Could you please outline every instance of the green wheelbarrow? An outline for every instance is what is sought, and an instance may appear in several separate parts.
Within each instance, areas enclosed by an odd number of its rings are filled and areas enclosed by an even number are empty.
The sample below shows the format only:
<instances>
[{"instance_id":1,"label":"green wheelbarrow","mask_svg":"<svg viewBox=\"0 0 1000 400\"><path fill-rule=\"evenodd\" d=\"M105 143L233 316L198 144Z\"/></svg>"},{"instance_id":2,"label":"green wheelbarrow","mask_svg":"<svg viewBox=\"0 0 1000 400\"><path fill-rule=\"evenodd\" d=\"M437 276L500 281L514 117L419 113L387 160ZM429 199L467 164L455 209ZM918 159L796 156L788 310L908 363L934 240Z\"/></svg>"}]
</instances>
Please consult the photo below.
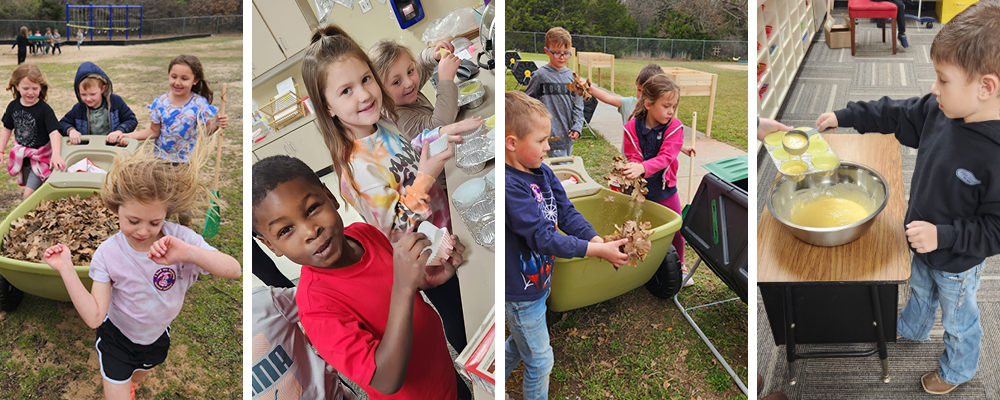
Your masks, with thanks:
<instances>
[{"instance_id":1,"label":"green wheelbarrow","mask_svg":"<svg viewBox=\"0 0 1000 400\"><path fill-rule=\"evenodd\" d=\"M682 225L681 215L657 203L648 201L641 204L642 212L640 220L651 222L653 233L650 238L652 246L645 259L635 267L624 266L617 270L608 262L598 258L555 259L553 268L551 289L547 304L549 309L556 312L563 312L595 304L621 295L644 285L656 296L663 297L668 294L659 292L664 289L663 279L653 279L654 275L665 274L673 275L673 287L680 288L680 266L670 244ZM560 180L575 178L577 183L564 186L567 194L576 209L592 224L599 235L604 236L614 233L615 224L621 225L628 217L630 196L610 190L598 184L586 173L581 157L560 157L544 160ZM673 254L673 271L668 271L671 267L669 253ZM614 201L605 201L609 196L613 196Z\"/></svg>"},{"instance_id":2,"label":"green wheelbarrow","mask_svg":"<svg viewBox=\"0 0 1000 400\"><path fill-rule=\"evenodd\" d=\"M0 309L11 312L18 306L23 296L23 292L45 298L61 301L71 301L59 273L43 263L23 261L0 256ZM37 207L42 200L55 200L76 195L85 198L99 194L104 174L97 173L54 171L47 181L36 191L15 208L10 213L0 224L0 248L4 247L3 238L9 231L11 223L22 217ZM133 152L138 145L137 141L129 141L128 146L109 145L105 143L105 136L83 136L84 143L77 145L70 145L68 136L62 138L61 155L69 166L88 157L96 166L109 171L116 155L122 151ZM93 281L89 277L89 266L76 266L75 270L89 291Z\"/></svg>"}]
</instances>

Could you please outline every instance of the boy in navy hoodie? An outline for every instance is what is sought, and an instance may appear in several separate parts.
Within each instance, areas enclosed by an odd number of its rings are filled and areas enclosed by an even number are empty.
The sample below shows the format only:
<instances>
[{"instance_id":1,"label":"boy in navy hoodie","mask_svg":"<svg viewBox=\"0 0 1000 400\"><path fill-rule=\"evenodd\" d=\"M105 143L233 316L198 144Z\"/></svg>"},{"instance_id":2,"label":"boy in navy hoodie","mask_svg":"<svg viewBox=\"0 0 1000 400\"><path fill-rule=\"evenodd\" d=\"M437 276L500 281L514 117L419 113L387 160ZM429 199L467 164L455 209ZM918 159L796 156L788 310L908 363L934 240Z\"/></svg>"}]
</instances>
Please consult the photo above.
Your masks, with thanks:
<instances>
[{"instance_id":1,"label":"boy in navy hoodie","mask_svg":"<svg viewBox=\"0 0 1000 400\"><path fill-rule=\"evenodd\" d=\"M973 378L977 370L981 346L982 331L976 297L985 258L1000 253L1000 90L1000 1L984 0L972 5L945 25L934 39L930 53L938 77L929 95L905 100L892 100L887 97L871 102L850 102L845 109L821 115L815 124L820 130L836 126L852 127L859 132L893 133L902 144L919 150L912 179L905 228L910 246L915 253L911 267L911 296L898 318L897 335L910 340L928 340L938 306L942 309L945 345L936 370L925 374L921 379L924 390L931 394L944 394Z\"/></svg>"},{"instance_id":2,"label":"boy in navy hoodie","mask_svg":"<svg viewBox=\"0 0 1000 400\"><path fill-rule=\"evenodd\" d=\"M554 258L597 257L607 260L616 266L624 266L629 257L618 249L626 243L626 239L605 243L592 226L573 206L560 182L549 167L542 163L542 157L549 148L551 115L542 103L517 90L505 93L505 183L506 198L505 211L505 313L511 333L505 344L505 380L522 359L525 363L523 394L525 400L547 399L549 377L553 364L553 354L545 321L546 299L549 293Z\"/></svg>"},{"instance_id":3,"label":"boy in navy hoodie","mask_svg":"<svg viewBox=\"0 0 1000 400\"><path fill-rule=\"evenodd\" d=\"M137 118L129 107L120 96L113 94L111 81L104 71L91 62L84 62L78 69L74 83L74 87L78 102L60 121L63 134L69 136L72 144L80 144L82 135L107 135L113 132L126 133L134 131L137 126Z\"/></svg>"}]
</instances>

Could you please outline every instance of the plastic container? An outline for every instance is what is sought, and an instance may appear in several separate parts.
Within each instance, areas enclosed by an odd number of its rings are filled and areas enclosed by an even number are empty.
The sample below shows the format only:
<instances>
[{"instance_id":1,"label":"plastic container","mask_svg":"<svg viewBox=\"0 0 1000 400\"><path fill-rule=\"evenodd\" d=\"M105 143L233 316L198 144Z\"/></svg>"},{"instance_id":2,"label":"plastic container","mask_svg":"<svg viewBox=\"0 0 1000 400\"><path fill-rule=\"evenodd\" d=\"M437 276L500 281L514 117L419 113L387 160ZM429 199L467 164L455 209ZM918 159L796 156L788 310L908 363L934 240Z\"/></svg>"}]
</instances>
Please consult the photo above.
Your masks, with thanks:
<instances>
[{"instance_id":1,"label":"plastic container","mask_svg":"<svg viewBox=\"0 0 1000 400\"><path fill-rule=\"evenodd\" d=\"M652 245L644 261L638 263L636 267L624 266L617 270L608 262L599 258L556 259L553 268L551 290L547 305L553 311L562 312L598 303L621 295L646 284L658 269L671 246L674 235L681 227L681 216L656 202L644 202L641 206L642 212L641 221L650 221L653 232L650 238ZM598 234L603 236L614 233L614 224L620 225L628 218L630 197L601 187L596 193L569 198L575 207L595 228ZM609 196L614 196L615 202L604 201Z\"/></svg>"},{"instance_id":2,"label":"plastic container","mask_svg":"<svg viewBox=\"0 0 1000 400\"><path fill-rule=\"evenodd\" d=\"M67 165L72 165L83 159L88 158L99 167L106 171L110 171L115 156L121 152L133 152L138 146L138 141L133 139L127 139L127 146L121 146L106 144L106 136L92 135L84 135L80 144L74 145L69 143L69 137L62 137L60 153ZM105 174L76 172L52 171L50 177L46 180L46 184L58 187L75 187L100 189Z\"/></svg>"},{"instance_id":3,"label":"plastic container","mask_svg":"<svg viewBox=\"0 0 1000 400\"><path fill-rule=\"evenodd\" d=\"M45 298L61 301L71 301L59 273L44 263L30 262L0 256L0 274L14 286L24 292ZM0 224L0 249L4 245L2 237L9 232L11 223L36 208L42 200L55 200L76 195L86 198L99 193L94 188L57 188L49 184L43 184L40 188L14 209ZM89 292L93 281L89 277L89 266L75 266L76 272Z\"/></svg>"}]
</instances>

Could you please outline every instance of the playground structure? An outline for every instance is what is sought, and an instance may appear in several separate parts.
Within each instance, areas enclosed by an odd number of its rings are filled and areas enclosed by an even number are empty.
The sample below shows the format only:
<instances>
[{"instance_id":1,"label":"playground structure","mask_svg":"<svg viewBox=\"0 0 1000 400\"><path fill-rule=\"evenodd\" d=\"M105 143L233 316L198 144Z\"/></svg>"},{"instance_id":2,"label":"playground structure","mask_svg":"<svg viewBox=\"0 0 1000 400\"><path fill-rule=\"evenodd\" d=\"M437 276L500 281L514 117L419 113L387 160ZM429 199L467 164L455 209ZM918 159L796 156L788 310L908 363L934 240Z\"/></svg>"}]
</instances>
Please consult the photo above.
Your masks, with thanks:
<instances>
[{"instance_id":1,"label":"playground structure","mask_svg":"<svg viewBox=\"0 0 1000 400\"><path fill-rule=\"evenodd\" d=\"M94 40L94 33L102 34L107 31L108 40L113 40L113 36L116 31L124 33L124 39L128 40L130 31L138 31L139 39L142 39L143 5L71 5L66 3L66 39L74 37L72 33L73 28L87 30L90 41Z\"/></svg>"}]
</instances>

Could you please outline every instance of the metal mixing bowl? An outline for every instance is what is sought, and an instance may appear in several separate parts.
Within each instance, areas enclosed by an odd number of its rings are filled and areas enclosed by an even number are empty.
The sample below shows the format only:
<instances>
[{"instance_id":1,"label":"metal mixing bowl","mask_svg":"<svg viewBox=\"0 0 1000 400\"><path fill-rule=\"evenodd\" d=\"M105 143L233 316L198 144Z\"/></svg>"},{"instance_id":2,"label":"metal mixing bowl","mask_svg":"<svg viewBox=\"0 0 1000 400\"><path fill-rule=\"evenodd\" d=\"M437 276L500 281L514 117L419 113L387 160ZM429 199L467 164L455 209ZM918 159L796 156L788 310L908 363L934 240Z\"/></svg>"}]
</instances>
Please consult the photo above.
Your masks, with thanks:
<instances>
[{"instance_id":1,"label":"metal mixing bowl","mask_svg":"<svg viewBox=\"0 0 1000 400\"><path fill-rule=\"evenodd\" d=\"M818 246L839 246L858 239L870 228L875 218L885 207L890 196L890 191L884 178L876 171L869 167L853 162L841 161L840 165L832 175L810 174L797 182L782 176L772 185L766 203L769 212L792 232L794 236L803 241ZM874 212L865 218L852 224L833 228L817 228L800 226L790 222L793 195L800 190L830 187L836 184L851 184L856 185L873 198L876 208Z\"/></svg>"}]
</instances>

